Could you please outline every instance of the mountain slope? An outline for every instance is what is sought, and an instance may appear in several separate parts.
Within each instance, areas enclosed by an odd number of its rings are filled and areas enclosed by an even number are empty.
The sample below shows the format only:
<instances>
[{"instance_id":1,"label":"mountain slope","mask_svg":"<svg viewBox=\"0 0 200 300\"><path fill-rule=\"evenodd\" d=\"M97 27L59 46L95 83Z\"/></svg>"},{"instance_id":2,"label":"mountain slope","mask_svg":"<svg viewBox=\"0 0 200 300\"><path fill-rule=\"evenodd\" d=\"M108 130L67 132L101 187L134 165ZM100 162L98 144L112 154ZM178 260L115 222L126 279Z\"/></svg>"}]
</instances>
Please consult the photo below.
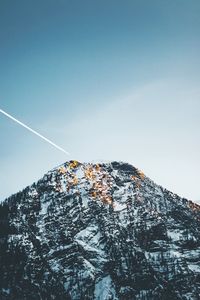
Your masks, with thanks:
<instances>
[{"instance_id":1,"label":"mountain slope","mask_svg":"<svg viewBox=\"0 0 200 300\"><path fill-rule=\"evenodd\" d=\"M76 161L70 161L48 172L42 179L4 201L0 208L0 299L71 299L75 300L84 299L96 299L101 300L116 299L167 299L200 299L200 206L178 196L157 185L136 168L129 164L116 162L97 164L82 164Z\"/></svg>"}]
</instances>

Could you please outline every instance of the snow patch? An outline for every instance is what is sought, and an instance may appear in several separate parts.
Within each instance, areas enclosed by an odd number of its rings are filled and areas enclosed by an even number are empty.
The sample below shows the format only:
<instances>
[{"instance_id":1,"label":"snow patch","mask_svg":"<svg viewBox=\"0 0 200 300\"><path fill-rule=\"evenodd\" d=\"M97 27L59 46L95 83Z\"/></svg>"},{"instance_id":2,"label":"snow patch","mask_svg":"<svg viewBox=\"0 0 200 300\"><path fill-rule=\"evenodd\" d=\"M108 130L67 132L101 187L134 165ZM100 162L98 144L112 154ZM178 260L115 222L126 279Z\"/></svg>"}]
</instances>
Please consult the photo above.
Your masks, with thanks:
<instances>
[{"instance_id":1,"label":"snow patch","mask_svg":"<svg viewBox=\"0 0 200 300\"><path fill-rule=\"evenodd\" d=\"M200 273L200 266L199 266L195 264L188 264L189 269L193 271L193 272L197 272Z\"/></svg>"},{"instance_id":2,"label":"snow patch","mask_svg":"<svg viewBox=\"0 0 200 300\"><path fill-rule=\"evenodd\" d=\"M121 204L118 202L114 202L114 211L120 211L124 209L126 209L126 204Z\"/></svg>"},{"instance_id":3,"label":"snow patch","mask_svg":"<svg viewBox=\"0 0 200 300\"><path fill-rule=\"evenodd\" d=\"M47 209L48 209L50 203L48 202L44 203L41 204L41 209L40 213L41 215L45 215L47 213Z\"/></svg>"},{"instance_id":4,"label":"snow patch","mask_svg":"<svg viewBox=\"0 0 200 300\"><path fill-rule=\"evenodd\" d=\"M171 231L173 230L169 230L167 231L168 237L172 239L172 241L176 241L180 240L180 239L182 235L182 234L179 230L175 230Z\"/></svg>"},{"instance_id":5,"label":"snow patch","mask_svg":"<svg viewBox=\"0 0 200 300\"><path fill-rule=\"evenodd\" d=\"M114 289L112 280L110 276L108 275L100 280L100 281L95 284L94 299L97 300L102 300L115 299L115 291Z\"/></svg>"}]
</instances>

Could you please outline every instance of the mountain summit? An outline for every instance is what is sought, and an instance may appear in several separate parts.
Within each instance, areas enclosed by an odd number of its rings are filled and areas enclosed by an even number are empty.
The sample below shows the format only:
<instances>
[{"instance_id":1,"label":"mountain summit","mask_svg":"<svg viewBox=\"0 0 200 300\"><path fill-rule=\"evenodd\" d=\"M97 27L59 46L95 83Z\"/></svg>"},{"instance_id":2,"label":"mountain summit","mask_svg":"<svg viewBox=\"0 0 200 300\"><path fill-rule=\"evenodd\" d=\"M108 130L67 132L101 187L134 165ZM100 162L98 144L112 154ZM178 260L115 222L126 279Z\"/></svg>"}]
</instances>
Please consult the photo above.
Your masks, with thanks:
<instances>
[{"instance_id":1,"label":"mountain summit","mask_svg":"<svg viewBox=\"0 0 200 300\"><path fill-rule=\"evenodd\" d=\"M42 179L7 199L0 205L0 299L26 300L47 300L51 299L60 300L68 299L77 300L172 300L176 299L189 300L200 300L200 206L192 202L178 196L159 186L130 164L119 162L115 162L95 164L70 161L46 173Z\"/></svg>"}]
</instances>

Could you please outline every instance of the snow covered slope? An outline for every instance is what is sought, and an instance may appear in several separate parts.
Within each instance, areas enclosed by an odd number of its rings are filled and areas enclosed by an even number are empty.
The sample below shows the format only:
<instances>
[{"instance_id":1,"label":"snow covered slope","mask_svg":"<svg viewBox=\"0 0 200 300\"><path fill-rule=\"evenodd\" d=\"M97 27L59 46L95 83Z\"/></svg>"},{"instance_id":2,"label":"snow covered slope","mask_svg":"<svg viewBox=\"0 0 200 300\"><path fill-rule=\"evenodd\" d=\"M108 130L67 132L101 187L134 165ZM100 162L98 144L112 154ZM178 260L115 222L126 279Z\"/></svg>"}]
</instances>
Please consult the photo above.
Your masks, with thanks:
<instances>
[{"instance_id":1,"label":"snow covered slope","mask_svg":"<svg viewBox=\"0 0 200 300\"><path fill-rule=\"evenodd\" d=\"M191 299L196 300L200 299L200 206L178 196L157 185L136 168L126 163L118 162L95 164L70 161L48 172L42 179L18 193L5 200L0 207L0 299L27 300L35 299L110 300L142 299L151 300Z\"/></svg>"}]
</instances>

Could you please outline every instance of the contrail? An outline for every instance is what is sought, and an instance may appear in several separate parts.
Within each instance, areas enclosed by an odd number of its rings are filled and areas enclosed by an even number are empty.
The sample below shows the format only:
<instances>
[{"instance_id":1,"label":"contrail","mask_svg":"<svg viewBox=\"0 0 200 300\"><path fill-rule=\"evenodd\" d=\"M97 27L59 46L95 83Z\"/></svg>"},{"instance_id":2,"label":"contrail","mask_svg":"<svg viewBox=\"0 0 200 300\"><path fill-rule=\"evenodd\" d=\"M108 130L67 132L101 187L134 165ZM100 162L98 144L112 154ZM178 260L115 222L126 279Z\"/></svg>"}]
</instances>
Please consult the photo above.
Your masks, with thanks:
<instances>
[{"instance_id":1,"label":"contrail","mask_svg":"<svg viewBox=\"0 0 200 300\"><path fill-rule=\"evenodd\" d=\"M22 126L33 133L38 136L42 139L44 140L59 150L63 152L68 155L70 155L69 152L68 152L59 146L54 143L53 142L42 135L25 124L15 118L1 109L0 108L0 112L9 118Z\"/></svg>"}]
</instances>

